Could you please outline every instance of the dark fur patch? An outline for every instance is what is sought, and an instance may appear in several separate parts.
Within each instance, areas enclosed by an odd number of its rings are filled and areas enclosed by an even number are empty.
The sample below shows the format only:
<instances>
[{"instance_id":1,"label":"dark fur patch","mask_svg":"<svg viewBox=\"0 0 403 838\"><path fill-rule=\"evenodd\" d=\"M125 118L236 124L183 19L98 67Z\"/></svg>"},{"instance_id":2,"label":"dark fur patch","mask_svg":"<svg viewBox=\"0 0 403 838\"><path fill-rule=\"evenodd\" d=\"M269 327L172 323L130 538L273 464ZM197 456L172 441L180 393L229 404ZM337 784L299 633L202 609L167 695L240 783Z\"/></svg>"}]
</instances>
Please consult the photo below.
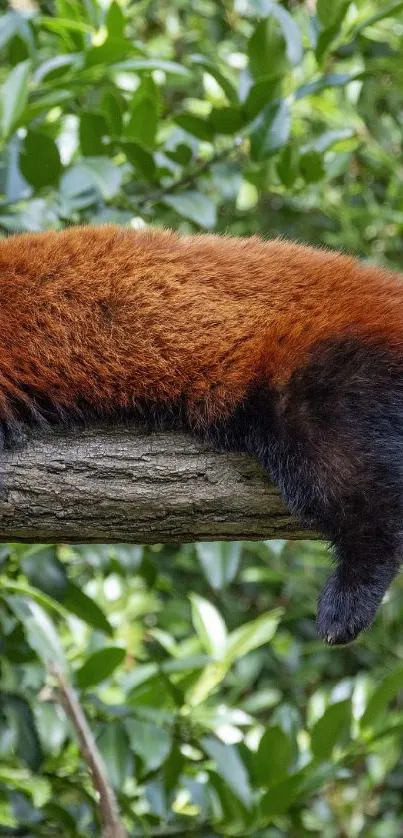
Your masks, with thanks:
<instances>
[{"instance_id":1,"label":"dark fur patch","mask_svg":"<svg viewBox=\"0 0 403 838\"><path fill-rule=\"evenodd\" d=\"M387 349L350 338L324 342L315 348L309 363L295 373L284 391L256 390L228 424L228 440L256 454L280 488L291 511L303 521L319 530L333 544L336 566L319 601L318 630L328 643L347 643L372 622L379 604L403 557L403 364Z\"/></svg>"}]
</instances>

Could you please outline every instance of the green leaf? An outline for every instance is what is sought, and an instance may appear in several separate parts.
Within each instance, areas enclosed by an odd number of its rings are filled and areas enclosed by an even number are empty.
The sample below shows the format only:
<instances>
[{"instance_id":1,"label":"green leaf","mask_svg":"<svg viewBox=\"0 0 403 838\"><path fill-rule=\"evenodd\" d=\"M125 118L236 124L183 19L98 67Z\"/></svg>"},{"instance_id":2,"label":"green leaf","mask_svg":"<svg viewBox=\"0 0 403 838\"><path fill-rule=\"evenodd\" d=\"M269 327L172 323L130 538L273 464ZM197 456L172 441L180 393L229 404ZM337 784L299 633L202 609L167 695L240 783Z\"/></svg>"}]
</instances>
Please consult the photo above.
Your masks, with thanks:
<instances>
[{"instance_id":1,"label":"green leaf","mask_svg":"<svg viewBox=\"0 0 403 838\"><path fill-rule=\"evenodd\" d=\"M260 805L260 811L263 821L262 825L270 822L273 818L286 812L291 806L297 798L304 780L304 775L302 774L296 774L286 778L271 786L263 798Z\"/></svg>"},{"instance_id":2,"label":"green leaf","mask_svg":"<svg viewBox=\"0 0 403 838\"><path fill-rule=\"evenodd\" d=\"M21 566L24 573L27 577L30 584L45 592L49 597L53 597L57 600L62 600L67 591L68 581L65 567L60 561L57 556L56 548L53 546L44 546L37 550L29 550L23 557L21 561Z\"/></svg>"},{"instance_id":3,"label":"green leaf","mask_svg":"<svg viewBox=\"0 0 403 838\"><path fill-rule=\"evenodd\" d=\"M153 155L139 144L128 140L122 140L120 144L131 164L146 178L152 180L154 176L156 168Z\"/></svg>"},{"instance_id":4,"label":"green leaf","mask_svg":"<svg viewBox=\"0 0 403 838\"><path fill-rule=\"evenodd\" d=\"M27 181L37 189L57 182L59 178L62 169L58 147L53 139L46 135L29 131L24 139L21 152L19 158L19 165L21 172ZM39 166L38 161L43 161Z\"/></svg>"},{"instance_id":5,"label":"green leaf","mask_svg":"<svg viewBox=\"0 0 403 838\"><path fill-rule=\"evenodd\" d=\"M192 611L192 618L193 624L205 651L213 656L218 660L222 658L226 651L227 639L227 632L225 624L218 610L207 600L195 594L190 595Z\"/></svg>"},{"instance_id":6,"label":"green leaf","mask_svg":"<svg viewBox=\"0 0 403 838\"><path fill-rule=\"evenodd\" d=\"M133 758L130 749L127 733L123 722L116 720L110 720L108 724L102 727L96 739L98 748L104 760L109 779L114 789L121 792L127 778L131 775L133 768Z\"/></svg>"},{"instance_id":7,"label":"green leaf","mask_svg":"<svg viewBox=\"0 0 403 838\"><path fill-rule=\"evenodd\" d=\"M230 103L234 105L238 104L238 96L235 87L222 70L218 68L215 64L203 55L195 54L190 56L191 62L202 68L214 78L223 91Z\"/></svg>"},{"instance_id":8,"label":"green leaf","mask_svg":"<svg viewBox=\"0 0 403 838\"><path fill-rule=\"evenodd\" d=\"M13 39L18 32L20 16L11 10L10 12L5 13L3 12L0 18L0 49L3 49L11 39Z\"/></svg>"},{"instance_id":9,"label":"green leaf","mask_svg":"<svg viewBox=\"0 0 403 838\"><path fill-rule=\"evenodd\" d=\"M20 759L33 771L38 771L43 761L43 754L41 745L38 734L35 717L30 706L26 700L20 696L9 694L3 694L2 709L8 716L12 715L17 731L17 752Z\"/></svg>"},{"instance_id":10,"label":"green leaf","mask_svg":"<svg viewBox=\"0 0 403 838\"><path fill-rule=\"evenodd\" d=\"M7 600L9 606L23 625L27 641L30 646L38 655L47 668L56 662L62 671L66 671L67 666L63 650L60 641L53 623L40 605L31 600L22 598L21 596L11 595Z\"/></svg>"},{"instance_id":11,"label":"green leaf","mask_svg":"<svg viewBox=\"0 0 403 838\"><path fill-rule=\"evenodd\" d=\"M30 125L34 119L49 112L54 107L61 106L72 99L73 95L71 91L61 90L55 90L50 93L38 96L35 100L29 103L25 108L18 121L18 126Z\"/></svg>"},{"instance_id":12,"label":"green leaf","mask_svg":"<svg viewBox=\"0 0 403 838\"><path fill-rule=\"evenodd\" d=\"M223 134L233 134L241 129L245 120L243 113L239 107L232 106L224 108L214 108L211 112L210 117L210 121L215 132Z\"/></svg>"},{"instance_id":13,"label":"green leaf","mask_svg":"<svg viewBox=\"0 0 403 838\"><path fill-rule=\"evenodd\" d=\"M64 619L67 617L67 612L59 602L42 591L22 581L15 581L3 575L0 580L0 591L1 595L12 593L18 596L25 597L37 603L43 608L59 615Z\"/></svg>"},{"instance_id":14,"label":"green leaf","mask_svg":"<svg viewBox=\"0 0 403 838\"><path fill-rule=\"evenodd\" d=\"M86 157L85 159L73 165L63 176L61 183L61 190L64 197L73 201L80 196L92 188L96 190L103 199L108 200L112 198L119 192L122 180L122 170L110 160L105 157Z\"/></svg>"},{"instance_id":15,"label":"green leaf","mask_svg":"<svg viewBox=\"0 0 403 838\"><path fill-rule=\"evenodd\" d=\"M310 150L301 155L299 162L299 169L302 176L306 183L313 183L318 181L324 177L325 171L323 157L318 151Z\"/></svg>"},{"instance_id":16,"label":"green leaf","mask_svg":"<svg viewBox=\"0 0 403 838\"><path fill-rule=\"evenodd\" d=\"M207 665L196 682L192 684L186 695L186 703L190 706L194 707L205 701L209 696L215 692L219 684L223 681L227 674L229 668L227 664L218 662Z\"/></svg>"},{"instance_id":17,"label":"green leaf","mask_svg":"<svg viewBox=\"0 0 403 838\"><path fill-rule=\"evenodd\" d=\"M165 151L165 155L175 162L176 162L183 166L187 165L192 159L192 150L190 146L182 142L177 144L174 149Z\"/></svg>"},{"instance_id":18,"label":"green leaf","mask_svg":"<svg viewBox=\"0 0 403 838\"><path fill-rule=\"evenodd\" d=\"M184 114L179 114L174 117L175 122L185 131L201 140L210 141L214 135L214 127L208 120L190 113L182 113Z\"/></svg>"},{"instance_id":19,"label":"green leaf","mask_svg":"<svg viewBox=\"0 0 403 838\"><path fill-rule=\"evenodd\" d=\"M311 732L311 746L313 754L316 758L324 761L330 759L335 746L339 744L344 744L350 730L351 722L351 700L347 699L342 701L332 704L327 708L323 716L316 723Z\"/></svg>"},{"instance_id":20,"label":"green leaf","mask_svg":"<svg viewBox=\"0 0 403 838\"><path fill-rule=\"evenodd\" d=\"M0 784L6 788L10 788L28 795L31 797L34 805L38 809L42 807L51 799L52 793L52 787L49 780L36 775L32 775L26 770L6 766L0 769Z\"/></svg>"},{"instance_id":21,"label":"green leaf","mask_svg":"<svg viewBox=\"0 0 403 838\"><path fill-rule=\"evenodd\" d=\"M225 745L220 741L213 737L206 737L201 740L201 747L215 763L217 772L226 783L235 795L246 807L250 808L253 799L248 774L244 764L239 755L237 748L233 745Z\"/></svg>"},{"instance_id":22,"label":"green leaf","mask_svg":"<svg viewBox=\"0 0 403 838\"><path fill-rule=\"evenodd\" d=\"M397 0L397 2L393 2L388 5L381 8L371 16L360 23L353 31L352 38L354 38L367 27L372 25L395 14L403 9L403 4L402 0Z\"/></svg>"},{"instance_id":23,"label":"green leaf","mask_svg":"<svg viewBox=\"0 0 403 838\"><path fill-rule=\"evenodd\" d=\"M258 785L266 787L280 780L282 776L287 774L293 758L293 747L289 739L280 727L276 726L272 726L267 728L260 742L258 750L254 755L253 764L253 773Z\"/></svg>"},{"instance_id":24,"label":"green leaf","mask_svg":"<svg viewBox=\"0 0 403 838\"><path fill-rule=\"evenodd\" d=\"M271 725L280 727L291 743L293 750L293 760L297 762L299 754L298 734L302 726L302 721L300 715L296 706L289 703L284 700L276 706L270 717L270 721Z\"/></svg>"},{"instance_id":25,"label":"green leaf","mask_svg":"<svg viewBox=\"0 0 403 838\"><path fill-rule=\"evenodd\" d=\"M344 87L348 84L360 78L363 74L337 73L330 73L324 75L313 81L305 83L298 88L295 94L295 98L298 99L320 92L325 89L330 87Z\"/></svg>"},{"instance_id":26,"label":"green leaf","mask_svg":"<svg viewBox=\"0 0 403 838\"><path fill-rule=\"evenodd\" d=\"M43 62L34 72L34 79L37 83L46 80L48 82L63 76L74 68L78 69L80 65L80 58L76 55L58 55L50 58Z\"/></svg>"},{"instance_id":27,"label":"green leaf","mask_svg":"<svg viewBox=\"0 0 403 838\"><path fill-rule=\"evenodd\" d=\"M105 144L104 137L108 134L108 130L105 118L102 114L91 112L85 112L81 114L79 133L81 150L84 156L102 156L105 152Z\"/></svg>"},{"instance_id":28,"label":"green leaf","mask_svg":"<svg viewBox=\"0 0 403 838\"><path fill-rule=\"evenodd\" d=\"M242 657L252 650L268 643L273 637L276 631L281 617L284 610L279 608L267 613L248 623L246 623L233 631L228 637L225 658L226 662L232 661Z\"/></svg>"},{"instance_id":29,"label":"green leaf","mask_svg":"<svg viewBox=\"0 0 403 838\"><path fill-rule=\"evenodd\" d=\"M294 184L299 172L298 163L299 163L297 150L290 144L284 149L277 163L277 172L280 179L285 186L289 188Z\"/></svg>"},{"instance_id":30,"label":"green leaf","mask_svg":"<svg viewBox=\"0 0 403 838\"><path fill-rule=\"evenodd\" d=\"M93 46L87 49L85 53L85 68L101 67L105 71L115 69L120 61L121 63L134 53L137 53L130 40L126 40L122 37L117 37L109 36L102 44Z\"/></svg>"},{"instance_id":31,"label":"green leaf","mask_svg":"<svg viewBox=\"0 0 403 838\"><path fill-rule=\"evenodd\" d=\"M347 11L349 4L349 0L317 0L316 13L318 18L325 30L329 29L335 25L339 26L343 18Z\"/></svg>"},{"instance_id":32,"label":"green leaf","mask_svg":"<svg viewBox=\"0 0 403 838\"><path fill-rule=\"evenodd\" d=\"M395 671L385 676L369 700L366 709L361 718L359 726L363 729L373 726L379 722L385 720L387 709L390 702L403 688L403 669L401 666Z\"/></svg>"},{"instance_id":33,"label":"green leaf","mask_svg":"<svg viewBox=\"0 0 403 838\"><path fill-rule=\"evenodd\" d=\"M331 130L325 131L309 143L309 151L314 151L322 153L333 146L343 142L354 137L354 132L350 127L345 129Z\"/></svg>"},{"instance_id":34,"label":"green leaf","mask_svg":"<svg viewBox=\"0 0 403 838\"><path fill-rule=\"evenodd\" d=\"M100 108L106 120L108 128L110 134L120 137L122 130L123 114L126 109L126 104L119 91L115 89L107 89L102 97Z\"/></svg>"},{"instance_id":35,"label":"green leaf","mask_svg":"<svg viewBox=\"0 0 403 838\"><path fill-rule=\"evenodd\" d=\"M140 721L133 719L125 722L130 744L133 751L137 755L142 759L147 772L157 770L167 759L170 753L172 745L172 734L161 727L148 722Z\"/></svg>"},{"instance_id":36,"label":"green leaf","mask_svg":"<svg viewBox=\"0 0 403 838\"><path fill-rule=\"evenodd\" d=\"M223 589L233 581L238 571L240 563L242 548L242 542L201 542L196 544L196 552L200 563L202 567L207 580L213 589Z\"/></svg>"},{"instance_id":37,"label":"green leaf","mask_svg":"<svg viewBox=\"0 0 403 838\"><path fill-rule=\"evenodd\" d=\"M116 0L112 0L112 1L107 12L105 23L108 31L111 36L115 37L124 38L125 18L121 7Z\"/></svg>"},{"instance_id":38,"label":"green leaf","mask_svg":"<svg viewBox=\"0 0 403 838\"><path fill-rule=\"evenodd\" d=\"M244 111L248 119L254 119L268 104L281 97L283 82L282 76L273 76L267 79L263 78L250 87L248 94L243 106Z\"/></svg>"},{"instance_id":39,"label":"green leaf","mask_svg":"<svg viewBox=\"0 0 403 838\"><path fill-rule=\"evenodd\" d=\"M207 229L214 228L216 221L216 207L212 200L202 193L195 190L188 190L190 191L164 196L161 200L162 203L170 207L181 216L193 222L200 227Z\"/></svg>"},{"instance_id":40,"label":"green leaf","mask_svg":"<svg viewBox=\"0 0 403 838\"><path fill-rule=\"evenodd\" d=\"M315 51L315 57L318 63L322 62L322 61L328 52L330 47L332 43L339 33L339 26L340 25L336 24L332 26L321 31L317 40Z\"/></svg>"},{"instance_id":41,"label":"green leaf","mask_svg":"<svg viewBox=\"0 0 403 838\"><path fill-rule=\"evenodd\" d=\"M38 20L42 27L61 35L68 33L76 33L84 35L88 34L92 34L92 26L79 20L68 19L59 17L57 18L42 16Z\"/></svg>"},{"instance_id":42,"label":"green leaf","mask_svg":"<svg viewBox=\"0 0 403 838\"><path fill-rule=\"evenodd\" d=\"M10 73L0 89L0 106L1 118L0 123L2 136L5 140L11 135L26 105L28 97L28 87L31 65L29 59L18 64Z\"/></svg>"},{"instance_id":43,"label":"green leaf","mask_svg":"<svg viewBox=\"0 0 403 838\"><path fill-rule=\"evenodd\" d=\"M217 798L219 802L219 813L220 831L212 833L202 834L201 838L216 838L224 836L238 836L238 838L245 838L251 834L255 837L255 832L251 832L251 827L255 819L255 813L252 807L247 807L231 789L218 773L211 770L208 778L214 798ZM260 838L265 838L265 836L260 836Z\"/></svg>"},{"instance_id":44,"label":"green leaf","mask_svg":"<svg viewBox=\"0 0 403 838\"><path fill-rule=\"evenodd\" d=\"M79 688L84 689L95 686L108 678L123 661L125 659L126 653L123 648L115 646L110 646L99 650L89 656L81 668L76 673L76 681Z\"/></svg>"},{"instance_id":45,"label":"green leaf","mask_svg":"<svg viewBox=\"0 0 403 838\"><path fill-rule=\"evenodd\" d=\"M300 63L303 57L303 48L301 36L299 28L292 16L286 9L276 3L270 3L268 12L276 18L281 28L286 44L286 50L288 59L292 65L296 65Z\"/></svg>"},{"instance_id":46,"label":"green leaf","mask_svg":"<svg viewBox=\"0 0 403 838\"><path fill-rule=\"evenodd\" d=\"M155 70L159 70L167 73L189 78L191 75L190 71L183 65L172 61L154 58L141 58L137 59L129 59L115 64L113 68L115 71L134 72L139 73L143 71L148 72Z\"/></svg>"},{"instance_id":47,"label":"green leaf","mask_svg":"<svg viewBox=\"0 0 403 838\"><path fill-rule=\"evenodd\" d=\"M145 148L149 149L153 149L155 145L159 110L158 91L151 79L145 79L135 93L130 108L130 119L125 131L125 138L138 143Z\"/></svg>"},{"instance_id":48,"label":"green leaf","mask_svg":"<svg viewBox=\"0 0 403 838\"><path fill-rule=\"evenodd\" d=\"M253 159L259 161L266 159L276 152L287 143L290 134L291 124L291 119L289 107L284 100L278 104L270 104L266 106L253 123L251 131L251 154Z\"/></svg>"},{"instance_id":49,"label":"green leaf","mask_svg":"<svg viewBox=\"0 0 403 838\"><path fill-rule=\"evenodd\" d=\"M286 53L286 44L281 27L277 19L272 15L266 19L259 22L249 41L248 46L249 65L251 72L255 79L277 77L284 74L288 67L288 61Z\"/></svg>"},{"instance_id":50,"label":"green leaf","mask_svg":"<svg viewBox=\"0 0 403 838\"><path fill-rule=\"evenodd\" d=\"M65 596L63 601L63 605L66 610L74 614L86 623L94 628L111 636L114 634L114 630L101 609L94 600L87 596L84 591L73 583L69 582Z\"/></svg>"},{"instance_id":51,"label":"green leaf","mask_svg":"<svg viewBox=\"0 0 403 838\"><path fill-rule=\"evenodd\" d=\"M52 823L56 821L57 824L66 828L66 832L62 833L64 838L77 838L76 825L76 821L75 819L66 808L61 806L53 800L45 805L42 810L46 823L50 822Z\"/></svg>"}]
</instances>

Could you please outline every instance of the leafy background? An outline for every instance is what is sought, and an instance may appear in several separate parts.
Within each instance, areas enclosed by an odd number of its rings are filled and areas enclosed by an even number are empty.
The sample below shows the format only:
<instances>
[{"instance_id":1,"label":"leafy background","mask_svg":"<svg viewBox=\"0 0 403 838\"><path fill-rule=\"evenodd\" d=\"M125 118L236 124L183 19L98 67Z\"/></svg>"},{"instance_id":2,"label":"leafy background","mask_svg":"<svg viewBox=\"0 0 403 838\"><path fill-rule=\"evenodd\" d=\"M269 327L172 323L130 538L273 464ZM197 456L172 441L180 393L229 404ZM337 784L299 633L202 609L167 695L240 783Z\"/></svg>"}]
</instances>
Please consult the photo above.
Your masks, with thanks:
<instances>
[{"instance_id":1,"label":"leafy background","mask_svg":"<svg viewBox=\"0 0 403 838\"><path fill-rule=\"evenodd\" d=\"M130 836L246 836L272 838L304 836L390 838L402 837L403 629L402 581L396 581L374 626L353 648L327 649L317 639L314 626L315 601L330 564L321 544L276 542L163 546L1 546L0 554L1 691L0 696L0 836L99 837L97 804L72 731L57 700L48 664L55 660L77 690L106 763ZM328 0L283 3L269 0L120 0L48 0L29 2L0 3L0 229L4 235L21 230L43 230L77 222L164 225L181 229L285 236L346 249L365 258L402 266L403 170L402 158L403 2Z\"/></svg>"}]
</instances>

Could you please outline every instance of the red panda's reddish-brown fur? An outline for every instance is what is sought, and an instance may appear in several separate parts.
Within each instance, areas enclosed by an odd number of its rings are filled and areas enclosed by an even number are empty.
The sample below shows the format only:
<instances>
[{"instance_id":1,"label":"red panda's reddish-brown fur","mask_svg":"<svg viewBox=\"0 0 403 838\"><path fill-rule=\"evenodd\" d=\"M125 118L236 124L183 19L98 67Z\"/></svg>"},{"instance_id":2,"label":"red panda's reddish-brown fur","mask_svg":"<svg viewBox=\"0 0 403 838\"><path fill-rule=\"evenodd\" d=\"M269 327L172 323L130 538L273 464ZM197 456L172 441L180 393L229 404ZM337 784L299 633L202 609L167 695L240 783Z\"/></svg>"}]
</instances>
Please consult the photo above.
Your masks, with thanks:
<instances>
[{"instance_id":1,"label":"red panda's reddish-brown fur","mask_svg":"<svg viewBox=\"0 0 403 838\"><path fill-rule=\"evenodd\" d=\"M144 399L165 403L186 396L190 413L203 409L210 417L226 415L242 399L253 381L263 381L278 386L287 382L294 369L303 363L311 346L325 338L355 332L403 349L403 287L393 276L374 268L365 267L350 257L275 240L240 239L210 235L180 236L174 232L155 230L134 231L115 227L79 227L60 232L15 236L0 242L0 411L8 413L8 396L24 399L26 391L44 392L49 399L67 408L83 400L99 408L123 407Z\"/></svg>"},{"instance_id":2,"label":"red panda's reddish-brown fur","mask_svg":"<svg viewBox=\"0 0 403 838\"><path fill-rule=\"evenodd\" d=\"M284 242L202 235L182 237L167 231L82 227L59 232L16 236L0 242L0 435L5 445L16 440L22 422L38 421L46 428L50 422L97 416L142 416L158 422L167 416L218 445L254 454L273 477L292 510L333 543L337 565L322 594L318 614L319 633L330 643L348 642L370 624L385 591L403 558L403 279L388 271L362 265L351 257Z\"/></svg>"}]
</instances>

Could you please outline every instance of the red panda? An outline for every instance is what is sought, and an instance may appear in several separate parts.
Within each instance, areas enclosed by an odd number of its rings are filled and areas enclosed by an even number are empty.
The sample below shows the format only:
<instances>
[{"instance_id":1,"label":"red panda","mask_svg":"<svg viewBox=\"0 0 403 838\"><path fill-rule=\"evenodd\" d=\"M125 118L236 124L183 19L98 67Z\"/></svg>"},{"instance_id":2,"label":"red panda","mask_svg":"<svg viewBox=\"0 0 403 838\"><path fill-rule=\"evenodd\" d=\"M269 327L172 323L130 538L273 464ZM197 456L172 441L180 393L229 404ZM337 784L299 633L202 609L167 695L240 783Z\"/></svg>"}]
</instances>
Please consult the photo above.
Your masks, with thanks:
<instances>
[{"instance_id":1,"label":"red panda","mask_svg":"<svg viewBox=\"0 0 403 838\"><path fill-rule=\"evenodd\" d=\"M335 567L318 602L318 632L330 644L350 642L371 623L387 587L398 570L403 554L403 281L397 274L362 264L348 256L286 242L212 235L184 235L158 230L135 231L114 227L74 227L64 231L14 236L0 242L0 417L3 445L11 445L19 426L26 421L46 424L96 416L140 416L184 427L221 447L246 451L258 458L280 488L292 512L334 544Z\"/></svg>"}]
</instances>

